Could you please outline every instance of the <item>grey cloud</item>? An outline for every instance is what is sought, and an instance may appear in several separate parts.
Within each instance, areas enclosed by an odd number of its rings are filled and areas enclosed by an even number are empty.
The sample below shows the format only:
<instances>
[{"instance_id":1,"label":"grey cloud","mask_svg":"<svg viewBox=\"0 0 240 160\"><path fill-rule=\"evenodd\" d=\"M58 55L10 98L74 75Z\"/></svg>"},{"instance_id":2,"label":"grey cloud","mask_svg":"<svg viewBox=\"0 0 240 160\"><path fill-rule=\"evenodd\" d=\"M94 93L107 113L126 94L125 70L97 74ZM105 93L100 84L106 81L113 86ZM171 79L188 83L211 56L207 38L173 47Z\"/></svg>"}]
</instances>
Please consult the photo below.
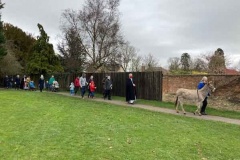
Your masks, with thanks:
<instances>
[{"instance_id":1,"label":"grey cloud","mask_svg":"<svg viewBox=\"0 0 240 160\"><path fill-rule=\"evenodd\" d=\"M240 28L240 21L239 17L240 13L240 1L234 0L154 0L121 0L120 5L121 21L124 37L134 46L139 49L141 55L151 53L159 59L162 66L167 66L167 59L171 57L180 57L183 52L188 52L193 56L197 56L202 53L211 52L215 51L219 47L223 49L228 56L235 57L234 62L236 65L236 60L240 59L240 46L239 48L240 40L239 32ZM56 45L57 42L56 37L60 32L59 28L60 17L63 10L69 8L76 9L80 9L85 1L73 0L63 0L59 1L47 0L10 0L3 0L6 4L6 5L2 12L4 21L14 24L26 31L38 35L37 23L41 23L44 27L46 31L50 36L52 42Z\"/></svg>"},{"instance_id":2,"label":"grey cloud","mask_svg":"<svg viewBox=\"0 0 240 160\"><path fill-rule=\"evenodd\" d=\"M129 38L131 39L130 41L139 47L142 52L150 52L163 59L161 64L166 64L167 57L179 56L185 51L190 51L193 56L210 51L214 52L219 47L223 49L228 53L236 56L239 52L240 37L238 36L240 21L238 17L240 14L239 8L240 2L233 0L223 0L219 1L215 0L170 0L164 0L156 3L156 1L148 1L148 3L155 3L148 8L148 4L144 6L145 1L138 1L135 5L135 13L126 9L123 9L125 13L122 23L127 25L125 29ZM140 15L142 14L146 17L139 22L139 17L144 17ZM133 15L127 15L130 11ZM137 18L134 20L134 14ZM143 33L139 33L139 31L144 31ZM130 24L126 23L130 21ZM136 30L133 28L139 28Z\"/></svg>"}]
</instances>

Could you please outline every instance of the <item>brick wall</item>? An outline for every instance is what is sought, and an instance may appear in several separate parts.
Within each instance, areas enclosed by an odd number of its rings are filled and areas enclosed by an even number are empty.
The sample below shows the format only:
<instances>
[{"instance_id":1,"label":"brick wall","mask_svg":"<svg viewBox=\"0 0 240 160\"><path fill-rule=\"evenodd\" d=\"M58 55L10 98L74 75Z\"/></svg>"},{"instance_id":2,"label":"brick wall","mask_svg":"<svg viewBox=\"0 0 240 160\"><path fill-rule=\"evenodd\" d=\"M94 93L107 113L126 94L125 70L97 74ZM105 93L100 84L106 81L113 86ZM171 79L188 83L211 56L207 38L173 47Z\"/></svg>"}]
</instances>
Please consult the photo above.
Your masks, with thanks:
<instances>
[{"instance_id":1,"label":"brick wall","mask_svg":"<svg viewBox=\"0 0 240 160\"><path fill-rule=\"evenodd\" d=\"M175 93L178 88L195 89L196 89L197 86L199 82L202 78L203 76L207 76L209 81L213 81L215 87L217 88L228 84L232 81L239 78L240 76L240 75L164 75L163 78L163 94L170 93Z\"/></svg>"}]
</instances>

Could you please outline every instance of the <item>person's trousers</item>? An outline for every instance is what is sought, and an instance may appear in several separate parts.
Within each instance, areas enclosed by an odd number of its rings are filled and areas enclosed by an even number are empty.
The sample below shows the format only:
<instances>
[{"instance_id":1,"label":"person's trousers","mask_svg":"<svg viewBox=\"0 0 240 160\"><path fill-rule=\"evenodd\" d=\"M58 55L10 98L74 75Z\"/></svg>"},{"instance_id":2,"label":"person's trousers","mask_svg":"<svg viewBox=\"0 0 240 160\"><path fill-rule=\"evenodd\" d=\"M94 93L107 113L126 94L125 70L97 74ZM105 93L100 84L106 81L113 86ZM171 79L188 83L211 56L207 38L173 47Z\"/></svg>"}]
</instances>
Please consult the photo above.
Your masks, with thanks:
<instances>
[{"instance_id":1,"label":"person's trousers","mask_svg":"<svg viewBox=\"0 0 240 160\"><path fill-rule=\"evenodd\" d=\"M103 88L103 92L101 93L103 93L103 97L105 97L106 92L105 88Z\"/></svg>"},{"instance_id":2,"label":"person's trousers","mask_svg":"<svg viewBox=\"0 0 240 160\"><path fill-rule=\"evenodd\" d=\"M91 92L90 90L90 97L93 98L94 96L94 92Z\"/></svg>"},{"instance_id":3,"label":"person's trousers","mask_svg":"<svg viewBox=\"0 0 240 160\"><path fill-rule=\"evenodd\" d=\"M15 87L16 90L20 89L20 84L16 84Z\"/></svg>"},{"instance_id":4,"label":"person's trousers","mask_svg":"<svg viewBox=\"0 0 240 160\"><path fill-rule=\"evenodd\" d=\"M204 112L205 112L207 105L208 104L207 99L209 97L206 97L203 102L202 105L201 109L201 113Z\"/></svg>"},{"instance_id":5,"label":"person's trousers","mask_svg":"<svg viewBox=\"0 0 240 160\"><path fill-rule=\"evenodd\" d=\"M74 90L75 92L75 96L78 91L80 87L79 86L75 86Z\"/></svg>"},{"instance_id":6,"label":"person's trousers","mask_svg":"<svg viewBox=\"0 0 240 160\"><path fill-rule=\"evenodd\" d=\"M74 93L74 90L70 90L70 95L74 95L75 91Z\"/></svg>"},{"instance_id":7,"label":"person's trousers","mask_svg":"<svg viewBox=\"0 0 240 160\"><path fill-rule=\"evenodd\" d=\"M111 98L111 90L105 90L104 100L107 96L109 101Z\"/></svg>"},{"instance_id":8,"label":"person's trousers","mask_svg":"<svg viewBox=\"0 0 240 160\"><path fill-rule=\"evenodd\" d=\"M86 91L86 86L82 86L81 89L81 95L83 98Z\"/></svg>"}]
</instances>

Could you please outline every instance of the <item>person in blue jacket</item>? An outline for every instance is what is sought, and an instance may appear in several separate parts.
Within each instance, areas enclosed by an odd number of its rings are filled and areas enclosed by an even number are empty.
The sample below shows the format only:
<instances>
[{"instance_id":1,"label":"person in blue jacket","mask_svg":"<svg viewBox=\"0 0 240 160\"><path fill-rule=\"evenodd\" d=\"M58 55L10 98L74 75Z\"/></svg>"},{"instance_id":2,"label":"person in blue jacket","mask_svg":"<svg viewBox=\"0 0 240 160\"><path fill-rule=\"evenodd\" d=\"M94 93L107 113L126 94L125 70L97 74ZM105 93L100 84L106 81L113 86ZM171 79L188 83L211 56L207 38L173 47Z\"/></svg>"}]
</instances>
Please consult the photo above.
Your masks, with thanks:
<instances>
[{"instance_id":1,"label":"person in blue jacket","mask_svg":"<svg viewBox=\"0 0 240 160\"><path fill-rule=\"evenodd\" d=\"M207 115L205 111L208 103L207 100L209 95L211 94L208 94L208 96L206 96L203 102L201 109L201 114L203 115ZM199 83L197 89L199 90L204 87L208 80L206 76L205 75Z\"/></svg>"}]
</instances>

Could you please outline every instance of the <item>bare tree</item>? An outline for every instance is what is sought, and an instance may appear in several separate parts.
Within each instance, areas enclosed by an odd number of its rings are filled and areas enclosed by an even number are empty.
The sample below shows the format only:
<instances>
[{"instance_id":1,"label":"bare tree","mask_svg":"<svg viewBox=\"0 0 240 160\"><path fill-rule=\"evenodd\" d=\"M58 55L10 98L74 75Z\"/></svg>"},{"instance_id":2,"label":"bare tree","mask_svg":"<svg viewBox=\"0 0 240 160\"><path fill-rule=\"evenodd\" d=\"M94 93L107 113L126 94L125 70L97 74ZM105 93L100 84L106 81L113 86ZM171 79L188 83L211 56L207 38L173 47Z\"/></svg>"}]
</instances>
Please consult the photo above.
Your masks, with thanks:
<instances>
[{"instance_id":1,"label":"bare tree","mask_svg":"<svg viewBox=\"0 0 240 160\"><path fill-rule=\"evenodd\" d=\"M240 73L240 59L236 67L236 68Z\"/></svg>"},{"instance_id":2,"label":"bare tree","mask_svg":"<svg viewBox=\"0 0 240 160\"><path fill-rule=\"evenodd\" d=\"M210 73L221 74L225 72L226 67L226 63L227 61L223 51L221 48L219 48L213 53L207 53L202 55L202 56L206 61L208 65L208 70Z\"/></svg>"},{"instance_id":3,"label":"bare tree","mask_svg":"<svg viewBox=\"0 0 240 160\"><path fill-rule=\"evenodd\" d=\"M144 57L143 60L143 64L146 68L145 69L149 71L153 71L155 67L159 66L158 65L157 58L155 57L150 53Z\"/></svg>"},{"instance_id":4,"label":"bare tree","mask_svg":"<svg viewBox=\"0 0 240 160\"><path fill-rule=\"evenodd\" d=\"M206 61L203 60L205 59L199 58L195 58L193 61L193 62L192 66L193 64L192 68L193 70L201 72L204 71L208 71L208 65Z\"/></svg>"},{"instance_id":5,"label":"bare tree","mask_svg":"<svg viewBox=\"0 0 240 160\"><path fill-rule=\"evenodd\" d=\"M220 74L224 73L226 68L226 66L224 52L221 48L218 48L213 55L209 57L209 69L211 73Z\"/></svg>"},{"instance_id":6,"label":"bare tree","mask_svg":"<svg viewBox=\"0 0 240 160\"><path fill-rule=\"evenodd\" d=\"M119 63L120 63L122 68L124 71L125 72L129 69L131 61L137 54L137 50L132 46L131 46L129 42L125 42L127 43L123 43L120 47L120 59Z\"/></svg>"},{"instance_id":7,"label":"bare tree","mask_svg":"<svg viewBox=\"0 0 240 160\"><path fill-rule=\"evenodd\" d=\"M118 8L119 4L119 0L87 0L82 10L77 11L69 10L65 10L62 15L63 19L62 24L62 29L71 28L75 28L78 32L79 37L78 37L82 47L83 51L87 56L87 63L90 67L89 66L90 71L95 71L101 67L106 63L108 63L112 60L110 56L118 51L119 43L123 39L120 35L119 14Z\"/></svg>"},{"instance_id":8,"label":"bare tree","mask_svg":"<svg viewBox=\"0 0 240 160\"><path fill-rule=\"evenodd\" d=\"M170 58L168 59L169 69L170 71L179 70L180 69L181 61L180 63L180 58L178 57L172 57L174 58Z\"/></svg>"},{"instance_id":9,"label":"bare tree","mask_svg":"<svg viewBox=\"0 0 240 160\"><path fill-rule=\"evenodd\" d=\"M85 66L86 54L85 52L84 52L82 44L81 45L80 40L77 32L75 28L70 28L67 30L65 30L64 37L62 40L62 42L58 43L58 49L61 55L62 64L64 68L65 72L73 72L73 73L77 72L81 72L85 69L84 64Z\"/></svg>"},{"instance_id":10,"label":"bare tree","mask_svg":"<svg viewBox=\"0 0 240 160\"><path fill-rule=\"evenodd\" d=\"M133 54L131 58L131 60L130 65L131 63L130 71L133 72L137 72L141 71L141 67L142 61L143 58L139 55L135 54Z\"/></svg>"}]
</instances>

